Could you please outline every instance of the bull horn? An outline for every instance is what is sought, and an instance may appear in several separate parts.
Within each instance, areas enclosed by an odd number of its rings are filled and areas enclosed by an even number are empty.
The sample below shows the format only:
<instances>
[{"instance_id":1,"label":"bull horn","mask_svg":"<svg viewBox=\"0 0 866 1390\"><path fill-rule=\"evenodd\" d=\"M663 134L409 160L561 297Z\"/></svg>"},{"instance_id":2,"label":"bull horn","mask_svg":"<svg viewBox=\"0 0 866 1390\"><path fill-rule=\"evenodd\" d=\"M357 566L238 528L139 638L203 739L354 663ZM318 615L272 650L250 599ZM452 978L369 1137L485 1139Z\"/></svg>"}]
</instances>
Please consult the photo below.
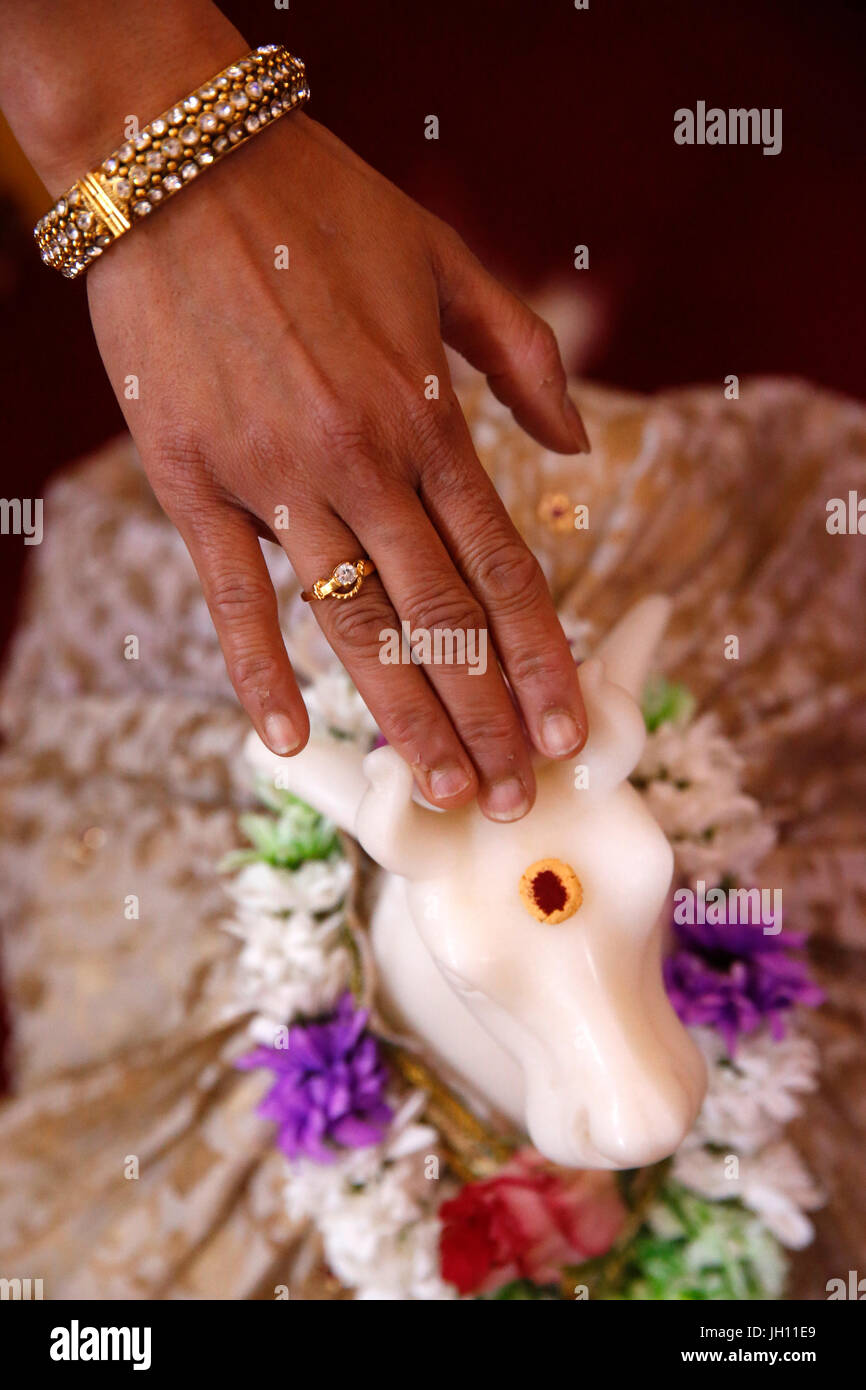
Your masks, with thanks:
<instances>
[{"instance_id":1,"label":"bull horn","mask_svg":"<svg viewBox=\"0 0 866 1390\"><path fill-rule=\"evenodd\" d=\"M347 741L311 738L304 750L290 757L281 757L273 753L253 731L247 738L244 749L245 756L254 769L301 799L332 821L347 833L354 834L358 810L368 788L363 769L364 752Z\"/></svg>"},{"instance_id":2,"label":"bull horn","mask_svg":"<svg viewBox=\"0 0 866 1390\"><path fill-rule=\"evenodd\" d=\"M655 653L669 619L672 608L671 599L661 595L652 595L641 600L631 607L600 643L593 655L603 662L606 678L628 692L640 704L644 685L652 665Z\"/></svg>"},{"instance_id":3,"label":"bull horn","mask_svg":"<svg viewBox=\"0 0 866 1390\"><path fill-rule=\"evenodd\" d=\"M577 756L578 762L588 770L588 786L586 794L593 799L607 794L626 779L639 761L646 739L644 719L636 702L621 685L608 679L606 666L596 657L583 663L579 669L579 678L587 714L588 736L585 746ZM556 766L562 775L572 776L570 760Z\"/></svg>"}]
</instances>

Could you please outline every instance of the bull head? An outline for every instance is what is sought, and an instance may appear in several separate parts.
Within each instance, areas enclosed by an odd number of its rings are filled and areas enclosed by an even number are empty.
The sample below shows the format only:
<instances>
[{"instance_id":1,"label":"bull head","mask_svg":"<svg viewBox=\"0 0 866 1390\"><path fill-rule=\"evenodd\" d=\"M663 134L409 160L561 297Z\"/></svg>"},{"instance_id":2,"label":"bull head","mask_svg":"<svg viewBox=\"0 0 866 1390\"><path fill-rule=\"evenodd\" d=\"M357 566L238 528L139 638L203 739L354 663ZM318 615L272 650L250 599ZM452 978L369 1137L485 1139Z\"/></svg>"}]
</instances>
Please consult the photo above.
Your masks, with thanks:
<instances>
[{"instance_id":1,"label":"bull head","mask_svg":"<svg viewBox=\"0 0 866 1390\"><path fill-rule=\"evenodd\" d=\"M492 823L475 804L444 814L419 803L411 771L393 749L383 747L360 760L340 744L313 745L293 759L277 759L254 740L254 762L283 769L283 783L338 821L389 874L371 925L381 983L400 1019L483 1099L497 1106L526 1128L535 1146L553 1161L569 1166L624 1168L650 1163L676 1150L692 1124L705 1089L703 1062L666 998L661 971L662 928L659 918L670 884L673 860L666 838L627 779L642 753L646 731L636 698L667 617L668 601L653 597L636 606L578 672L588 715L589 740L575 762L538 762L536 802L528 816L513 823Z\"/></svg>"}]
</instances>

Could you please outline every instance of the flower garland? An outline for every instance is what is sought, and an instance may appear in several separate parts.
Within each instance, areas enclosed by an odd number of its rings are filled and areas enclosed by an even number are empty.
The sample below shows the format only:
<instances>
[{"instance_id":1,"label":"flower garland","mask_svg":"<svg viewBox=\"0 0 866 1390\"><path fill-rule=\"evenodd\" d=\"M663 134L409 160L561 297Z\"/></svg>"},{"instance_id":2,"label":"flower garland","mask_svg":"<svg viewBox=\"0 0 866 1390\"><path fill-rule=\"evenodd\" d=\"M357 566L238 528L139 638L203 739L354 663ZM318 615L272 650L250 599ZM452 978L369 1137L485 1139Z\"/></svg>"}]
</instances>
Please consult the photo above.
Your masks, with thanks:
<instances>
[{"instance_id":1,"label":"flower garland","mask_svg":"<svg viewBox=\"0 0 866 1390\"><path fill-rule=\"evenodd\" d=\"M492 1132L419 1061L372 1027L369 1012L355 1001L374 992L367 951L349 905L356 869L333 825L298 799L260 779L256 787L264 812L241 817L240 828L252 845L225 860L234 912L226 927L243 942L237 964L238 1003L249 1010L255 1049L237 1065L270 1070L274 1079L260 1107L287 1159L285 1199L289 1217L315 1223L331 1273L359 1299L433 1299L465 1297L504 1299L772 1299L781 1297L786 1271L784 1248L802 1248L813 1236L807 1213L821 1204L821 1194L783 1133L817 1083L817 1049L797 1031L796 1010L822 1001L798 955L803 939L790 933L766 935L757 927L674 926L674 948L665 963L665 980L672 1003L706 1058L708 1094L693 1129L672 1161L624 1174L558 1169L525 1143ZM632 779L675 849L675 882L686 887L748 885L776 839L772 826L741 788L742 762L711 716L695 717L693 697L683 687L655 680L645 691L646 748ZM347 675L328 670L306 691L315 727L371 748L378 733Z\"/></svg>"}]
</instances>

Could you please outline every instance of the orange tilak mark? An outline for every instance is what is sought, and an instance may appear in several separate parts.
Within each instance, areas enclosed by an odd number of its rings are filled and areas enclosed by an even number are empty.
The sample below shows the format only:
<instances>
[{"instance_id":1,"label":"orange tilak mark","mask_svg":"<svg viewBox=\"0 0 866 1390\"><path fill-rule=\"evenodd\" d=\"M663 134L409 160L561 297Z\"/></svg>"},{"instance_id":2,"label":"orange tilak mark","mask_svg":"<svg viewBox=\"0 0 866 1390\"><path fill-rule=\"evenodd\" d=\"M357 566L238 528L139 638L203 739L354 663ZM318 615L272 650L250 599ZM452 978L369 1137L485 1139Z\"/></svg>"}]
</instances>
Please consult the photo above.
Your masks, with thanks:
<instances>
[{"instance_id":1,"label":"orange tilak mark","mask_svg":"<svg viewBox=\"0 0 866 1390\"><path fill-rule=\"evenodd\" d=\"M583 898L582 885L572 867L561 860L550 858L535 862L522 875L519 885L519 892L523 905L538 921L550 924L557 924L570 918L581 906Z\"/></svg>"}]
</instances>

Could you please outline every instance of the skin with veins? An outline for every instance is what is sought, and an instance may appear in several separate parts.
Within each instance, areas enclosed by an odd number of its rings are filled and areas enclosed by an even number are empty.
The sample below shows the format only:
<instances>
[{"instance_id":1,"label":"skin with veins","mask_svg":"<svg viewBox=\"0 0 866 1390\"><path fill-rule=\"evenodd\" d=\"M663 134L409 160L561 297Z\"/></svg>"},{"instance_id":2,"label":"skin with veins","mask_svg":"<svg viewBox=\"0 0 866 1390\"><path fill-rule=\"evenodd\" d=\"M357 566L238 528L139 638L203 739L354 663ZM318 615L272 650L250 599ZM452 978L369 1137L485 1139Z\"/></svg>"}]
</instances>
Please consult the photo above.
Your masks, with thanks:
<instances>
[{"instance_id":1,"label":"skin with veins","mask_svg":"<svg viewBox=\"0 0 866 1390\"><path fill-rule=\"evenodd\" d=\"M306 113L282 116L112 247L87 272L88 303L100 353L154 492L191 552L237 695L263 741L279 756L299 751L308 737L308 716L281 637L272 578L259 544L262 535L279 543L305 589L340 565L369 555L377 567L350 601L315 600L315 616L388 740L411 767L425 800L445 811L474 802L494 821L509 822L528 812L534 797L533 748L553 758L570 757L584 742L585 720L573 663L543 575L481 465L451 382L446 342L488 378L494 393L544 448L571 456L590 447L551 328L489 273L450 227L414 202ZM146 122L241 56L250 45L209 0L152 0L145 6L118 5L115 0L44 0L39 6L0 0L0 104L24 151L55 197L119 146L130 107ZM468 632L489 632L496 656L483 670L382 664L379 632L435 628L453 614ZM273 255L291 234L291 272ZM522 657L531 641L543 659L529 671ZM440 383L434 398L424 392L431 377ZM144 388L127 396L131 374Z\"/></svg>"}]
</instances>

